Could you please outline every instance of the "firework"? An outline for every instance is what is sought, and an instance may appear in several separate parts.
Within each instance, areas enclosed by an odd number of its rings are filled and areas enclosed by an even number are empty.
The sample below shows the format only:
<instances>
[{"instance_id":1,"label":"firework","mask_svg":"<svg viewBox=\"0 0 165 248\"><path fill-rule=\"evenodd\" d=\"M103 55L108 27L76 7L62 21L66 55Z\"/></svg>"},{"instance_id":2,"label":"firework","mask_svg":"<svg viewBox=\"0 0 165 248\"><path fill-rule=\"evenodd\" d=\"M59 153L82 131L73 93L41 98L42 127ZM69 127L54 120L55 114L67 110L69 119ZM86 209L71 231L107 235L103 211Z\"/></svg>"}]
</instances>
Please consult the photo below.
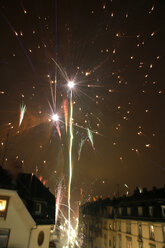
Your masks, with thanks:
<instances>
[{"instance_id":1,"label":"firework","mask_svg":"<svg viewBox=\"0 0 165 248\"><path fill-rule=\"evenodd\" d=\"M54 123L55 126L57 130L58 134L61 140L61 133L59 123L59 115L57 114L52 114L51 118Z\"/></svg>"},{"instance_id":2,"label":"firework","mask_svg":"<svg viewBox=\"0 0 165 248\"><path fill-rule=\"evenodd\" d=\"M58 217L59 209L62 199L62 193L61 195L62 191L62 183L61 180L58 186L56 198L56 205L55 220L55 224L57 224Z\"/></svg>"},{"instance_id":3,"label":"firework","mask_svg":"<svg viewBox=\"0 0 165 248\"><path fill-rule=\"evenodd\" d=\"M71 90L70 91L70 121L69 125L70 123L69 133L70 137L69 152L69 175L68 192L68 224L69 228L68 235L68 246L70 242L70 209L71 191L72 174L72 153L73 137L72 121L73 117L73 111L72 94L72 89L74 85L74 83L69 81L68 86Z\"/></svg>"},{"instance_id":4,"label":"firework","mask_svg":"<svg viewBox=\"0 0 165 248\"><path fill-rule=\"evenodd\" d=\"M20 107L20 113L19 124L19 128L21 125L26 111L26 105L25 105L22 103Z\"/></svg>"},{"instance_id":5,"label":"firework","mask_svg":"<svg viewBox=\"0 0 165 248\"><path fill-rule=\"evenodd\" d=\"M64 109L65 123L66 133L67 133L68 119L68 107L67 100L65 100L63 105Z\"/></svg>"},{"instance_id":6,"label":"firework","mask_svg":"<svg viewBox=\"0 0 165 248\"><path fill-rule=\"evenodd\" d=\"M87 130L88 137L91 143L93 150L95 150L93 138L93 135L90 129L88 127Z\"/></svg>"},{"instance_id":7,"label":"firework","mask_svg":"<svg viewBox=\"0 0 165 248\"><path fill-rule=\"evenodd\" d=\"M78 160L80 160L80 157L83 146L86 140L86 137L85 139L81 139L80 146L79 144L78 156Z\"/></svg>"}]
</instances>

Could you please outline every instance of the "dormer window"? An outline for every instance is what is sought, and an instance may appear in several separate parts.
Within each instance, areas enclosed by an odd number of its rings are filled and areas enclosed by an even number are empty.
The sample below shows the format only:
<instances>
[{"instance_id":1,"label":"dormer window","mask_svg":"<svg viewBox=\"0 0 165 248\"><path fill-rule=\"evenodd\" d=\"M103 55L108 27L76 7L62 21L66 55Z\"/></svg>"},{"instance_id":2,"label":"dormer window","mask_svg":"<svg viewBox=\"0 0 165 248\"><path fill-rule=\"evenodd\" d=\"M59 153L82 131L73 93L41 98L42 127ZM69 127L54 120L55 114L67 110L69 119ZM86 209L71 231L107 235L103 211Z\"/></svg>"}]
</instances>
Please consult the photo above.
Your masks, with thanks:
<instances>
[{"instance_id":1,"label":"dormer window","mask_svg":"<svg viewBox=\"0 0 165 248\"><path fill-rule=\"evenodd\" d=\"M121 217L122 213L122 208L120 206L119 210L119 214Z\"/></svg>"},{"instance_id":2,"label":"dormer window","mask_svg":"<svg viewBox=\"0 0 165 248\"><path fill-rule=\"evenodd\" d=\"M165 217L165 205L161 206L162 210L162 217Z\"/></svg>"},{"instance_id":3,"label":"dormer window","mask_svg":"<svg viewBox=\"0 0 165 248\"><path fill-rule=\"evenodd\" d=\"M112 215L112 207L109 207L109 214Z\"/></svg>"},{"instance_id":4,"label":"dormer window","mask_svg":"<svg viewBox=\"0 0 165 248\"><path fill-rule=\"evenodd\" d=\"M39 202L38 201L35 205L35 213L36 215L40 215L42 210L42 204Z\"/></svg>"},{"instance_id":5,"label":"dormer window","mask_svg":"<svg viewBox=\"0 0 165 248\"><path fill-rule=\"evenodd\" d=\"M131 208L129 206L127 209L127 215L130 216L131 214Z\"/></svg>"},{"instance_id":6,"label":"dormer window","mask_svg":"<svg viewBox=\"0 0 165 248\"><path fill-rule=\"evenodd\" d=\"M153 216L153 207L151 206L149 206L149 216Z\"/></svg>"},{"instance_id":7,"label":"dormer window","mask_svg":"<svg viewBox=\"0 0 165 248\"><path fill-rule=\"evenodd\" d=\"M143 209L140 205L140 207L138 207L138 216L142 216L143 214Z\"/></svg>"}]
</instances>

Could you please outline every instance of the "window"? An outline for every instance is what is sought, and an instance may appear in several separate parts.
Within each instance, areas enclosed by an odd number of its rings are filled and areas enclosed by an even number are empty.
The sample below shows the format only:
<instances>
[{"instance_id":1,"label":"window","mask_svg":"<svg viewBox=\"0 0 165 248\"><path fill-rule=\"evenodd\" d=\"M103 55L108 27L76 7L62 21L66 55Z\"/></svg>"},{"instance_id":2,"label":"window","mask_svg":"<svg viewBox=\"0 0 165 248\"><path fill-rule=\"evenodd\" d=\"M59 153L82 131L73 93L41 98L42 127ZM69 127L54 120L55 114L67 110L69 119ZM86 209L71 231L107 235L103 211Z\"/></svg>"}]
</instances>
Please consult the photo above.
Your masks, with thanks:
<instances>
[{"instance_id":1,"label":"window","mask_svg":"<svg viewBox=\"0 0 165 248\"><path fill-rule=\"evenodd\" d=\"M131 234L131 224L132 223L128 222L126 224L126 232L129 234Z\"/></svg>"},{"instance_id":2,"label":"window","mask_svg":"<svg viewBox=\"0 0 165 248\"><path fill-rule=\"evenodd\" d=\"M111 240L109 240L109 247L111 247Z\"/></svg>"},{"instance_id":3,"label":"window","mask_svg":"<svg viewBox=\"0 0 165 248\"><path fill-rule=\"evenodd\" d=\"M112 224L110 222L109 226L109 230L112 230Z\"/></svg>"},{"instance_id":4,"label":"window","mask_svg":"<svg viewBox=\"0 0 165 248\"><path fill-rule=\"evenodd\" d=\"M152 244L149 244L149 247L152 248L156 248L156 245Z\"/></svg>"},{"instance_id":5,"label":"window","mask_svg":"<svg viewBox=\"0 0 165 248\"><path fill-rule=\"evenodd\" d=\"M161 206L162 208L162 216L165 217L165 206Z\"/></svg>"},{"instance_id":6,"label":"window","mask_svg":"<svg viewBox=\"0 0 165 248\"><path fill-rule=\"evenodd\" d=\"M109 207L109 214L112 215L112 207Z\"/></svg>"},{"instance_id":7,"label":"window","mask_svg":"<svg viewBox=\"0 0 165 248\"><path fill-rule=\"evenodd\" d=\"M150 239L155 240L154 230L154 226L152 225L149 226L149 231Z\"/></svg>"},{"instance_id":8,"label":"window","mask_svg":"<svg viewBox=\"0 0 165 248\"><path fill-rule=\"evenodd\" d=\"M165 225L162 226L163 238L164 243L165 241Z\"/></svg>"},{"instance_id":9,"label":"window","mask_svg":"<svg viewBox=\"0 0 165 248\"><path fill-rule=\"evenodd\" d=\"M149 216L153 216L153 207L151 206L149 206Z\"/></svg>"},{"instance_id":10,"label":"window","mask_svg":"<svg viewBox=\"0 0 165 248\"><path fill-rule=\"evenodd\" d=\"M35 205L35 213L36 215L40 215L41 213L42 206L41 203L37 202Z\"/></svg>"},{"instance_id":11,"label":"window","mask_svg":"<svg viewBox=\"0 0 165 248\"><path fill-rule=\"evenodd\" d=\"M106 247L107 243L107 237L105 233L104 235L104 244Z\"/></svg>"},{"instance_id":12,"label":"window","mask_svg":"<svg viewBox=\"0 0 165 248\"><path fill-rule=\"evenodd\" d=\"M41 246L43 244L44 240L44 232L42 231L41 230L38 236L38 245Z\"/></svg>"},{"instance_id":13,"label":"window","mask_svg":"<svg viewBox=\"0 0 165 248\"><path fill-rule=\"evenodd\" d=\"M119 214L121 217L122 213L122 208L119 208Z\"/></svg>"},{"instance_id":14,"label":"window","mask_svg":"<svg viewBox=\"0 0 165 248\"><path fill-rule=\"evenodd\" d=\"M127 215L130 216L131 214L131 208L129 208L131 207L127 208Z\"/></svg>"},{"instance_id":15,"label":"window","mask_svg":"<svg viewBox=\"0 0 165 248\"><path fill-rule=\"evenodd\" d=\"M143 214L143 208L142 207L138 207L138 216L142 216Z\"/></svg>"},{"instance_id":16,"label":"window","mask_svg":"<svg viewBox=\"0 0 165 248\"><path fill-rule=\"evenodd\" d=\"M119 221L118 224L118 231L122 232L121 231L121 221Z\"/></svg>"},{"instance_id":17,"label":"window","mask_svg":"<svg viewBox=\"0 0 165 248\"><path fill-rule=\"evenodd\" d=\"M113 248L116 248L116 237L113 237Z\"/></svg>"},{"instance_id":18,"label":"window","mask_svg":"<svg viewBox=\"0 0 165 248\"><path fill-rule=\"evenodd\" d=\"M3 248L7 248L8 244L8 242L10 231L9 229L0 229L0 247Z\"/></svg>"},{"instance_id":19,"label":"window","mask_svg":"<svg viewBox=\"0 0 165 248\"><path fill-rule=\"evenodd\" d=\"M116 222L114 220L113 225L113 229L115 232L116 228Z\"/></svg>"},{"instance_id":20,"label":"window","mask_svg":"<svg viewBox=\"0 0 165 248\"><path fill-rule=\"evenodd\" d=\"M122 248L122 239L121 235L118 235L118 247L121 248Z\"/></svg>"},{"instance_id":21,"label":"window","mask_svg":"<svg viewBox=\"0 0 165 248\"><path fill-rule=\"evenodd\" d=\"M9 199L9 197L5 196L0 196L0 217L4 218L5 220L6 218L8 205Z\"/></svg>"},{"instance_id":22,"label":"window","mask_svg":"<svg viewBox=\"0 0 165 248\"><path fill-rule=\"evenodd\" d=\"M143 248L143 243L141 242L139 242L139 248Z\"/></svg>"},{"instance_id":23,"label":"window","mask_svg":"<svg viewBox=\"0 0 165 248\"><path fill-rule=\"evenodd\" d=\"M126 237L126 248L132 248L132 239L128 237Z\"/></svg>"},{"instance_id":24,"label":"window","mask_svg":"<svg viewBox=\"0 0 165 248\"><path fill-rule=\"evenodd\" d=\"M138 224L138 235L140 239L142 236L142 225L140 224Z\"/></svg>"},{"instance_id":25,"label":"window","mask_svg":"<svg viewBox=\"0 0 165 248\"><path fill-rule=\"evenodd\" d=\"M5 211L7 204L7 200L0 199L0 210L1 212Z\"/></svg>"}]
</instances>

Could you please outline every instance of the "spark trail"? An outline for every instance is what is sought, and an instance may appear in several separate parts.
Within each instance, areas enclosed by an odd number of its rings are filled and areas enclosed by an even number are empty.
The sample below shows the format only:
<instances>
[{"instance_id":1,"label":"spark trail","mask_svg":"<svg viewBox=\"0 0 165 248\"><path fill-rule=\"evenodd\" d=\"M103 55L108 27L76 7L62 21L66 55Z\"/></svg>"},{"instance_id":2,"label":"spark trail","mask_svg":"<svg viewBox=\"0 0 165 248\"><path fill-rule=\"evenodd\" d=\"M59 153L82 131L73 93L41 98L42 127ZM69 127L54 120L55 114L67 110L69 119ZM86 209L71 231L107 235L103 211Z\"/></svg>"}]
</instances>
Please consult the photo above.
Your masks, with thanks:
<instances>
[{"instance_id":1,"label":"spark trail","mask_svg":"<svg viewBox=\"0 0 165 248\"><path fill-rule=\"evenodd\" d=\"M20 107L20 113L19 124L19 128L21 125L26 111L26 105L25 105L22 103Z\"/></svg>"},{"instance_id":2,"label":"spark trail","mask_svg":"<svg viewBox=\"0 0 165 248\"><path fill-rule=\"evenodd\" d=\"M70 136L69 153L69 175L68 192L68 247L70 244L70 233L71 229L70 218L71 208L70 204L71 198L71 189L72 173L72 153L73 137L73 130L72 126L73 112L72 94L72 89L71 88L70 95L70 129L69 127Z\"/></svg>"},{"instance_id":3,"label":"spark trail","mask_svg":"<svg viewBox=\"0 0 165 248\"><path fill-rule=\"evenodd\" d=\"M90 129L88 127L87 129L88 137L91 143L93 150L95 150L93 138L93 135Z\"/></svg>"}]
</instances>

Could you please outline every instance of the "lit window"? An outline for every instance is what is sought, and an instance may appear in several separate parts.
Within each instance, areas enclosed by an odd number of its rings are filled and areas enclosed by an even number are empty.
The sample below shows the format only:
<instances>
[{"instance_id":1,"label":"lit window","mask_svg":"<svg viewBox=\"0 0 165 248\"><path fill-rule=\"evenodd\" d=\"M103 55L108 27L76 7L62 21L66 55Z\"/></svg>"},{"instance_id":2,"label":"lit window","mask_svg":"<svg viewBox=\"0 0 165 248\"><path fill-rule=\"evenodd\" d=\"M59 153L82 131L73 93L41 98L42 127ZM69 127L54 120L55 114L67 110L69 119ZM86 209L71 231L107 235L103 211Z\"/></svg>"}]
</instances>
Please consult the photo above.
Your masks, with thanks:
<instances>
[{"instance_id":1,"label":"lit window","mask_svg":"<svg viewBox=\"0 0 165 248\"><path fill-rule=\"evenodd\" d=\"M5 196L0 196L0 217L4 217L2 218L6 219L8 205L9 199L9 197Z\"/></svg>"},{"instance_id":2,"label":"lit window","mask_svg":"<svg viewBox=\"0 0 165 248\"><path fill-rule=\"evenodd\" d=\"M152 225L150 225L149 228L150 239L155 240L154 230L154 226Z\"/></svg>"},{"instance_id":3,"label":"lit window","mask_svg":"<svg viewBox=\"0 0 165 248\"><path fill-rule=\"evenodd\" d=\"M0 199L0 212L2 212L6 210L7 202L7 200Z\"/></svg>"}]
</instances>

